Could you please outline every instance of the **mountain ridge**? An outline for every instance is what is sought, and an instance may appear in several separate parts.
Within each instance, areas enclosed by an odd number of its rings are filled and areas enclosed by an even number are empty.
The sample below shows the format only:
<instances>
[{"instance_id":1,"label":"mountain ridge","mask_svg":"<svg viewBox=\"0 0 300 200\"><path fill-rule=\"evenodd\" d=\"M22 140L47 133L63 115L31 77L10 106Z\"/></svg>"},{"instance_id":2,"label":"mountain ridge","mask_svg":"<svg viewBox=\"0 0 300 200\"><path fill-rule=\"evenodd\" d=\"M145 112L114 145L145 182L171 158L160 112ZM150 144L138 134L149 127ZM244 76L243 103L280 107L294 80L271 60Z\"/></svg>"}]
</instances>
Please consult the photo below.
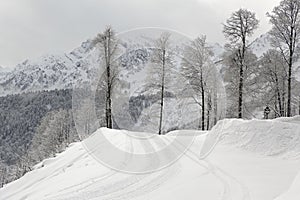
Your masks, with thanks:
<instances>
[{"instance_id":1,"label":"mountain ridge","mask_svg":"<svg viewBox=\"0 0 300 200\"><path fill-rule=\"evenodd\" d=\"M81 85L85 83L89 83L90 81L96 73L99 61L99 50L92 48L91 44L92 40L88 39L80 44L81 45L68 53L60 54L49 54L33 59L28 59L17 65L15 68L8 70L6 68L0 67L0 96L4 96L10 94L15 94L25 92L31 92L43 90L66 89L70 89L76 85ZM271 49L270 35L266 33L257 38L250 44L250 48L259 59L267 50ZM217 43L209 45L214 54L212 60L215 62L222 60L222 56L225 50L224 47ZM131 41L127 41L121 46L128 52L131 50L138 48ZM122 62L136 62L128 59L126 60L122 60ZM137 55L131 55L132 59L136 59ZM216 67L220 70L222 66Z\"/></svg>"}]
</instances>

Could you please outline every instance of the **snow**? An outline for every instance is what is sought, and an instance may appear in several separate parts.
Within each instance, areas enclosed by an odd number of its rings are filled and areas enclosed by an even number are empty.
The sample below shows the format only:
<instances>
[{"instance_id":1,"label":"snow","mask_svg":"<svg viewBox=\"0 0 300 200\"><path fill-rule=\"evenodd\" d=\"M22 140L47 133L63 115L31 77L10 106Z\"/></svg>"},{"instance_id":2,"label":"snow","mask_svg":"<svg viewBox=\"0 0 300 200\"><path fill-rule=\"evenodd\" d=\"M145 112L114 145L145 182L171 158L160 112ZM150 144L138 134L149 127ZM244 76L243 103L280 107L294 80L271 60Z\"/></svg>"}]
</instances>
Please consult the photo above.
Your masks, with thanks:
<instances>
[{"instance_id":1,"label":"snow","mask_svg":"<svg viewBox=\"0 0 300 200\"><path fill-rule=\"evenodd\" d=\"M254 54L259 58L263 56L263 54L267 52L268 50L273 48L271 44L271 36L267 33L265 34L264 34L259 37L251 43L250 47Z\"/></svg>"},{"instance_id":2,"label":"snow","mask_svg":"<svg viewBox=\"0 0 300 200\"><path fill-rule=\"evenodd\" d=\"M228 144L234 146L256 153L263 155L270 156L278 156L286 158L294 158L300 156L300 121L299 117L288 119L284 119L286 118L274 120L259 120L255 119L247 121L242 120L238 119L227 119L220 122L212 131L213 132L217 131L222 133L222 143Z\"/></svg>"},{"instance_id":3,"label":"snow","mask_svg":"<svg viewBox=\"0 0 300 200\"><path fill-rule=\"evenodd\" d=\"M18 65L14 68L0 68L0 96L4 96L10 94L16 94L25 92L46 90L63 89L70 89L76 87L80 87L85 84L91 82L97 77L99 65L99 51L91 47L91 39L88 39L79 46L69 53L45 55L39 58L26 60ZM127 65L120 75L122 80L129 86L122 89L131 94L136 94L145 88L140 86L145 82L147 71L145 66L146 58L138 60L133 50L145 50L149 42L149 38L161 33L157 30L140 29L133 32L121 33L122 41L121 49ZM268 50L272 48L270 40L270 36L267 32L251 43L250 47L259 59ZM223 71L222 57L225 50L224 47L217 43L210 43L209 45L213 53L212 60L216 63L216 67L220 73ZM300 72L300 61L295 62L294 76L299 82ZM174 43L178 48L184 40L182 35L178 40L179 35L175 34Z\"/></svg>"},{"instance_id":4,"label":"snow","mask_svg":"<svg viewBox=\"0 0 300 200\"><path fill-rule=\"evenodd\" d=\"M6 67L0 66L0 73L3 73L11 71L13 69Z\"/></svg>"},{"instance_id":5,"label":"snow","mask_svg":"<svg viewBox=\"0 0 300 200\"><path fill-rule=\"evenodd\" d=\"M300 195L300 190L299 192L300 184L300 172L299 172L292 185L287 191L287 192L284 193L274 200L298 200Z\"/></svg>"},{"instance_id":6,"label":"snow","mask_svg":"<svg viewBox=\"0 0 300 200\"><path fill-rule=\"evenodd\" d=\"M72 199L130 199L163 200L167 199L178 200L186 199L229 200L291 200L300 198L299 188L300 184L300 160L298 156L300 151L299 136L299 116L294 118L284 118L273 120L247 120L228 119L220 121L211 131L207 132L188 130L174 131L162 136L155 135L158 139L162 138L167 141L172 141L177 136L181 142L184 138L195 137L192 144L180 159L163 169L151 173L137 174L127 173L110 169L94 159L92 154L88 153L84 142L73 143L66 151L53 158L47 159L35 166L35 169L16 181L6 185L0 191L0 200L28 200L43 199L47 200ZM118 148L131 152L143 153L143 147L128 135L133 134L138 135L142 133L132 133L127 131L102 129L95 132L88 140L94 140L102 133ZM154 163L142 163L150 166Z\"/></svg>"}]
</instances>

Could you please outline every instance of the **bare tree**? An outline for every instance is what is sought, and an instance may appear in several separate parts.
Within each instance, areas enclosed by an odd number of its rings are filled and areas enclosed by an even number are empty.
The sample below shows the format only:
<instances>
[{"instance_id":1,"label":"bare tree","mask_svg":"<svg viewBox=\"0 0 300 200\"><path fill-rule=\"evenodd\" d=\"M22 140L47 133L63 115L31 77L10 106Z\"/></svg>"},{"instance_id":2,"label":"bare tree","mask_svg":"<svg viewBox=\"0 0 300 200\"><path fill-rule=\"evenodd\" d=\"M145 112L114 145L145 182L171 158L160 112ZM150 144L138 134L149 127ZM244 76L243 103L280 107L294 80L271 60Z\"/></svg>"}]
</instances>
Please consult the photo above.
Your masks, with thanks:
<instances>
[{"instance_id":1,"label":"bare tree","mask_svg":"<svg viewBox=\"0 0 300 200\"><path fill-rule=\"evenodd\" d=\"M92 44L98 47L100 51L101 63L101 67L105 66L104 67L104 75L103 79L100 79L101 83L100 84L104 85L105 89L106 96L105 109L106 126L107 128L111 128L113 127L112 120L112 92L117 78L118 72L118 68L116 62L118 51L119 42L116 37L115 33L111 27L107 27L104 32L97 35Z\"/></svg>"},{"instance_id":2,"label":"bare tree","mask_svg":"<svg viewBox=\"0 0 300 200\"><path fill-rule=\"evenodd\" d=\"M224 35L228 38L231 44L235 46L238 60L239 68L239 85L238 108L238 117L241 118L243 117L242 112L243 103L244 75L245 59L245 55L247 48L247 38L253 34L254 30L258 28L259 21L255 18L255 13L249 11L245 9L239 9L238 11L234 12L224 25L223 31Z\"/></svg>"},{"instance_id":3,"label":"bare tree","mask_svg":"<svg viewBox=\"0 0 300 200\"><path fill-rule=\"evenodd\" d=\"M224 54L223 65L224 63L224 80L227 84L226 83L227 105L227 117L236 117L236 113L235 108L238 107L239 103L240 102L235 99L239 99L240 93L240 60L239 53L237 49L227 48ZM252 114L250 110L253 110L249 107L255 108L256 107L254 103L258 96L261 91L258 86L260 81L257 74L258 63L256 55L251 52L249 48L245 53L244 67L243 72L243 103L242 116L247 118L248 116Z\"/></svg>"},{"instance_id":4,"label":"bare tree","mask_svg":"<svg viewBox=\"0 0 300 200\"><path fill-rule=\"evenodd\" d=\"M185 48L184 53L182 60L182 71L183 75L187 80L189 85L196 93L193 98L196 103L201 107L201 129L205 131L205 114L206 84L206 80L208 75L209 67L209 58L211 53L206 43L206 36L201 36L203 37L198 37L194 40ZM207 110L207 117L209 114L209 110ZM199 96L201 100L199 102L198 98Z\"/></svg>"},{"instance_id":5,"label":"bare tree","mask_svg":"<svg viewBox=\"0 0 300 200\"><path fill-rule=\"evenodd\" d=\"M280 50L285 60L288 65L288 88L287 111L287 116L291 116L291 110L292 78L293 62L294 62L297 49L297 43L299 42L300 36L300 0L282 0L279 6L277 6L273 9L272 13L267 13L267 15L270 19L270 21L273 26L269 34L272 36L272 42L274 46Z\"/></svg>"},{"instance_id":6,"label":"bare tree","mask_svg":"<svg viewBox=\"0 0 300 200\"><path fill-rule=\"evenodd\" d=\"M207 123L206 124L207 128L205 129L209 130L210 128L210 119L211 113L210 113L212 109L212 95L210 90L208 90L207 97L207 117L206 119Z\"/></svg>"},{"instance_id":7,"label":"bare tree","mask_svg":"<svg viewBox=\"0 0 300 200\"><path fill-rule=\"evenodd\" d=\"M287 79L286 64L279 51L273 50L268 50L263 56L260 61L261 65L262 65L261 72L261 78L264 82L266 87L265 92L270 94L271 95L271 99L267 99L268 101L272 101L273 99L274 105L274 109L276 116L285 116L285 103L286 87L285 87Z\"/></svg>"},{"instance_id":8,"label":"bare tree","mask_svg":"<svg viewBox=\"0 0 300 200\"><path fill-rule=\"evenodd\" d=\"M163 112L164 104L164 100L166 92L166 83L170 82L169 81L168 78L171 70L170 69L173 65L173 55L171 47L170 40L171 34L166 32L161 34L159 38L154 41L154 48L151 57L151 63L152 65L149 71L149 77L148 77L150 82L148 85L148 87L158 91L159 95L160 95L159 99L160 103L159 118L158 130L158 134L162 134Z\"/></svg>"}]
</instances>

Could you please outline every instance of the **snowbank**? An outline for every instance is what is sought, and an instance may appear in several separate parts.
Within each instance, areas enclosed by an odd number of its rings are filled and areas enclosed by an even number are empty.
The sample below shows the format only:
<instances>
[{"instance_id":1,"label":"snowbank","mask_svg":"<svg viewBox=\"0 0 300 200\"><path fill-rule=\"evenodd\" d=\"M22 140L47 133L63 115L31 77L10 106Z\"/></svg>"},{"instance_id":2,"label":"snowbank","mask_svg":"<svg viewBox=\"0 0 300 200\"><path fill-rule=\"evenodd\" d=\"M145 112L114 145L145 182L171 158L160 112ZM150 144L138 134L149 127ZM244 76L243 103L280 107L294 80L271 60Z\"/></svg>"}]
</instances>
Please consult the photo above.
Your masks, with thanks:
<instances>
[{"instance_id":1,"label":"snowbank","mask_svg":"<svg viewBox=\"0 0 300 200\"><path fill-rule=\"evenodd\" d=\"M300 185L300 171L299 173L295 179L292 185L288 190L288 191L281 195L277 198L274 200L299 200L300 194L300 189L299 191Z\"/></svg>"},{"instance_id":2,"label":"snowbank","mask_svg":"<svg viewBox=\"0 0 300 200\"><path fill-rule=\"evenodd\" d=\"M300 115L292 117L285 117L274 119L274 121L284 122L291 123L299 124L300 126Z\"/></svg>"},{"instance_id":3,"label":"snowbank","mask_svg":"<svg viewBox=\"0 0 300 200\"><path fill-rule=\"evenodd\" d=\"M300 194L297 190L300 186L300 174L294 179L300 168L300 160L294 159L282 159L282 156L295 158L300 152L300 141L299 137L300 126L297 118L269 120L253 120L249 121L233 119L222 120L208 133L190 130L180 131L174 131L160 137L167 144L179 135L181 143L189 137L196 137L192 144L182 157L171 165L158 171L144 174L132 174L114 170L96 161L88 151L83 143L76 143L72 145L64 152L35 166L35 169L18 180L6 185L0 189L0 200L32 200L41 199L45 200L76 199L94 200L98 199L143 200L147 199L156 200L163 200L167 199L178 200L187 199L191 200L202 199L213 200L226 199L239 200L243 199L252 200L287 200L300 199ZM104 132L111 143L123 150L138 153L146 150L143 145L137 143L128 137L129 132L106 129L100 129L91 136L92 140L96 138L100 132ZM156 162L140 163L140 165L154 165L163 160L158 159ZM132 156L120 160L126 165ZM108 151L103 152L109 155ZM156 148L161 146L152 146ZM133 136L137 136L136 132Z\"/></svg>"},{"instance_id":4,"label":"snowbank","mask_svg":"<svg viewBox=\"0 0 300 200\"><path fill-rule=\"evenodd\" d=\"M300 116L292 118L284 118L272 120L252 120L230 119L226 119L221 121L212 129L210 137L214 138L218 137L221 143L230 145L263 155L269 156L300 157Z\"/></svg>"}]
</instances>

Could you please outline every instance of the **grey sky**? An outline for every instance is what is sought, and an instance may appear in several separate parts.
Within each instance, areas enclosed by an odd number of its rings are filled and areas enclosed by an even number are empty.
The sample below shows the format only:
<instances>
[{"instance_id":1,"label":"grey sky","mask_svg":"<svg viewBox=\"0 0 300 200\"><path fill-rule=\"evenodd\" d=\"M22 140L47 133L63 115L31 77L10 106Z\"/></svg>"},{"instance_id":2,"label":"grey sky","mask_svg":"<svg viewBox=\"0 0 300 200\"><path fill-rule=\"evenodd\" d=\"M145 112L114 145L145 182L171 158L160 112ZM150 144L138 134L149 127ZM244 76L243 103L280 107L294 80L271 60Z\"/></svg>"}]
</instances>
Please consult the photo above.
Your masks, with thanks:
<instances>
[{"instance_id":1,"label":"grey sky","mask_svg":"<svg viewBox=\"0 0 300 200\"><path fill-rule=\"evenodd\" d=\"M150 26L174 29L194 37L200 34L206 34L209 41L214 42L224 43L224 38L222 32L222 23L229 17L232 12L240 8L246 8L255 12L260 20L260 28L256 32L255 37L269 30L270 26L265 15L266 12L271 11L274 6L278 4L280 0L168 0L0 0L0 66L8 67L12 67L26 59L31 59L45 54L67 52L78 46L85 40L94 36L108 24L112 25L117 31L121 31L139 27L145 27Z\"/></svg>"}]
</instances>

